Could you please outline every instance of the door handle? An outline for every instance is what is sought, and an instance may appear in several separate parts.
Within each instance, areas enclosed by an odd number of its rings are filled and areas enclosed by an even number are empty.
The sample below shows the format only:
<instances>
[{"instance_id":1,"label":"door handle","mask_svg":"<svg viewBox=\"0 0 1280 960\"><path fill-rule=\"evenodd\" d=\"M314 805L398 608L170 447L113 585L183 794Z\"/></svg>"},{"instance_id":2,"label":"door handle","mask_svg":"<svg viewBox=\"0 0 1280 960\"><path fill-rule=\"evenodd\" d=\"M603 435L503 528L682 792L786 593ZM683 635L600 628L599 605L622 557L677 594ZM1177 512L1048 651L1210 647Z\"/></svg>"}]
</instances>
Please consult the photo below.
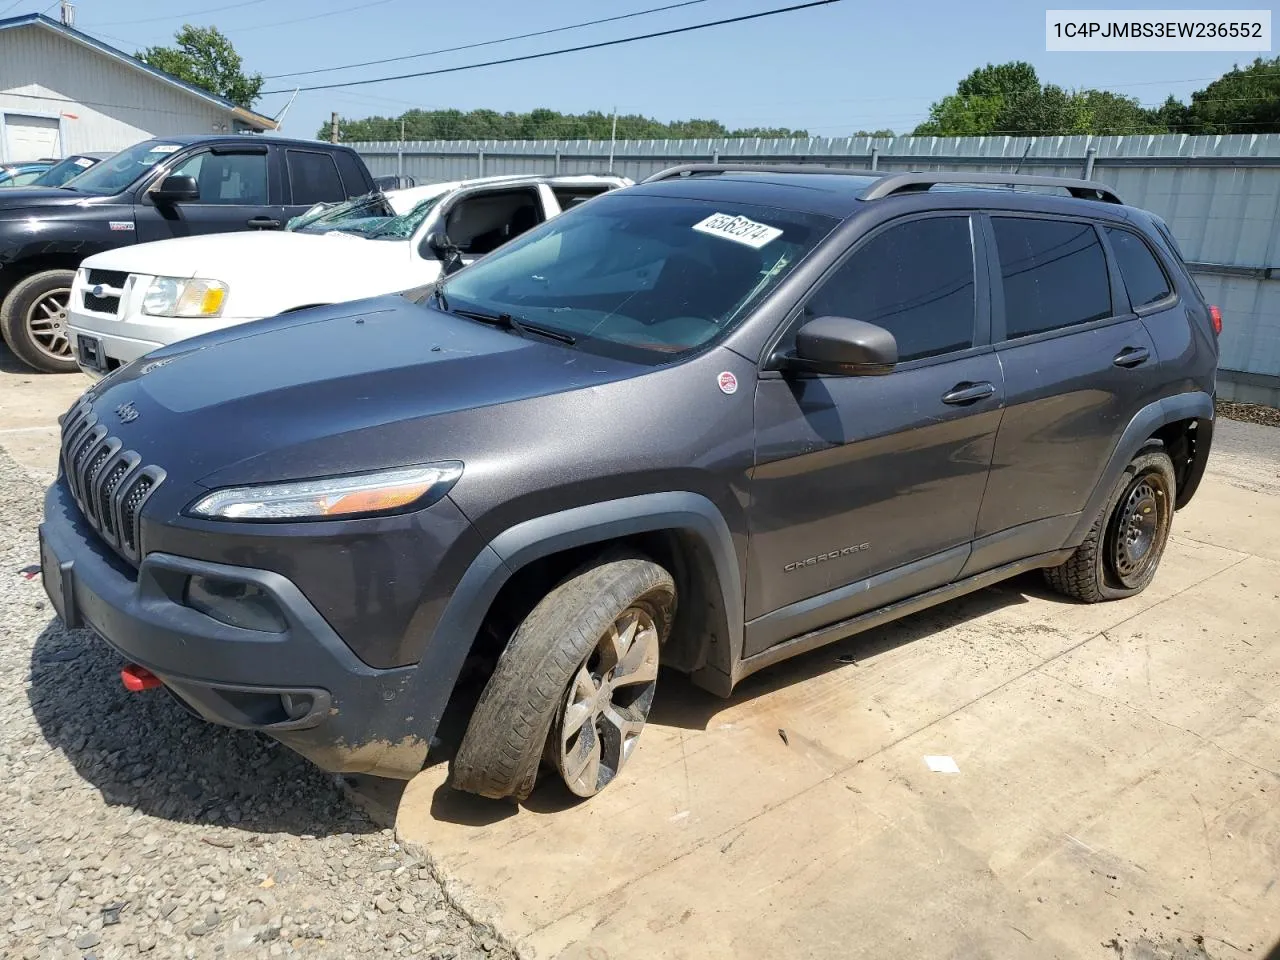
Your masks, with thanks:
<instances>
[{"instance_id":1,"label":"door handle","mask_svg":"<svg viewBox=\"0 0 1280 960\"><path fill-rule=\"evenodd\" d=\"M1120 367L1129 368L1137 367L1149 359L1150 353L1145 347L1127 347L1113 358L1113 364Z\"/></svg>"},{"instance_id":2,"label":"door handle","mask_svg":"<svg viewBox=\"0 0 1280 960\"><path fill-rule=\"evenodd\" d=\"M260 216L251 218L245 222L250 228L276 229L282 225L279 220Z\"/></svg>"},{"instance_id":3,"label":"door handle","mask_svg":"<svg viewBox=\"0 0 1280 960\"><path fill-rule=\"evenodd\" d=\"M965 382L956 385L952 390L943 395L941 399L943 403L953 405L963 405L993 396L995 392L995 386L989 382L970 383Z\"/></svg>"}]
</instances>

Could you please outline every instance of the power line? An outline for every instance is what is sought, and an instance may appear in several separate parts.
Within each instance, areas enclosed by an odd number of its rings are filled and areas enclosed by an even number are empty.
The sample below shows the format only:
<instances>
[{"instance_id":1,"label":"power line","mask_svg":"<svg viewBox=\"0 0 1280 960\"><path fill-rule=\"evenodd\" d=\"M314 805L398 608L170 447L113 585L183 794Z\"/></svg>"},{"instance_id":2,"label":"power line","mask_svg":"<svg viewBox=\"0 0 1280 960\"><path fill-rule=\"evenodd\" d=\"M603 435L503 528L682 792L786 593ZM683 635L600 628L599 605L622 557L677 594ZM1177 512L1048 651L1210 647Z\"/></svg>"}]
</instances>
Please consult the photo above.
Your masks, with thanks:
<instances>
[{"instance_id":1,"label":"power line","mask_svg":"<svg viewBox=\"0 0 1280 960\"><path fill-rule=\"evenodd\" d=\"M679 2L625 14L495 39L427 51L420 53L338 66L271 75L267 75L264 79L303 76L402 61L473 49L525 39L544 36L690 6L707 2L707 0L684 0Z\"/></svg>"},{"instance_id":2,"label":"power line","mask_svg":"<svg viewBox=\"0 0 1280 960\"><path fill-rule=\"evenodd\" d=\"M837 3L842 0L811 0L803 3L761 12L628 37L490 61L393 76L300 87L300 91L328 90L405 79L437 75L546 58L690 32L736 23L754 20ZM292 91L286 89L282 90L263 91L263 95Z\"/></svg>"},{"instance_id":3,"label":"power line","mask_svg":"<svg viewBox=\"0 0 1280 960\"><path fill-rule=\"evenodd\" d=\"M255 24L247 26L229 28L233 30L258 30L288 25L315 20L357 11L392 2L392 0L373 0L369 2L349 6L304 17L296 17L285 20L262 24Z\"/></svg>"},{"instance_id":4,"label":"power line","mask_svg":"<svg viewBox=\"0 0 1280 960\"><path fill-rule=\"evenodd\" d=\"M165 20L173 20L229 10L263 3L267 0L242 0L242 2L210 8L189 11L179 14L168 14L161 16L128 20L97 22L86 25L95 28L101 26L139 24L157 22Z\"/></svg>"}]
</instances>

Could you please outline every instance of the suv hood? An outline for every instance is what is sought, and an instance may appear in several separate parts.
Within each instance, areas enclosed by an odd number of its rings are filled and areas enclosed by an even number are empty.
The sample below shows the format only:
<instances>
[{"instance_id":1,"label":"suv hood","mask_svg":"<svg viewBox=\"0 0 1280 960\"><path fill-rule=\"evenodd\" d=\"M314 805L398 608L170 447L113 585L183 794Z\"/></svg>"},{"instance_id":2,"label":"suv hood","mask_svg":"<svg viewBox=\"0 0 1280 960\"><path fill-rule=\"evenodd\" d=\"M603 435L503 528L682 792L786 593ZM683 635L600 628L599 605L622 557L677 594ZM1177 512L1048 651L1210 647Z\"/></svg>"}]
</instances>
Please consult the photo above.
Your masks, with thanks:
<instances>
[{"instance_id":1,"label":"suv hood","mask_svg":"<svg viewBox=\"0 0 1280 960\"><path fill-rule=\"evenodd\" d=\"M156 276L195 277L220 280L230 284L235 296L237 278L267 276L274 279L290 274L318 277L330 270L350 273L410 261L408 241L376 241L339 233L299 233L283 231L246 231L179 238L121 247L89 257L83 263L83 267Z\"/></svg>"},{"instance_id":2,"label":"suv hood","mask_svg":"<svg viewBox=\"0 0 1280 960\"><path fill-rule=\"evenodd\" d=\"M317 308L218 331L155 352L102 381L87 394L99 418L130 448L180 482L167 487L216 486L338 474L443 459L466 459L467 418L502 416L500 406L573 390L584 390L647 372L647 367L598 357L576 349L490 327L391 295L364 302ZM130 402L138 416L125 424L113 411Z\"/></svg>"}]
</instances>

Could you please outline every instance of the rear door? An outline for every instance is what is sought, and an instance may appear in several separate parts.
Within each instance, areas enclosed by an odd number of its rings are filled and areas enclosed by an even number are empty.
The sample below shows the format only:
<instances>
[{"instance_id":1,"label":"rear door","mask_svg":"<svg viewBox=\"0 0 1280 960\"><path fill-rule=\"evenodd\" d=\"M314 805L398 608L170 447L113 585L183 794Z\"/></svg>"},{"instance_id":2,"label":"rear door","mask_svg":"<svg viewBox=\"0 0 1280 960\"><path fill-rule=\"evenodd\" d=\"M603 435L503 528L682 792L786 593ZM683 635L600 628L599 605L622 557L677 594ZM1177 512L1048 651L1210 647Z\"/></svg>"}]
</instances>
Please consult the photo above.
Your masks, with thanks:
<instances>
[{"instance_id":1,"label":"rear door","mask_svg":"<svg viewBox=\"0 0 1280 960\"><path fill-rule=\"evenodd\" d=\"M1086 219L995 213L983 219L992 266L993 335L1007 390L1007 406L999 429L989 483L978 521L976 548L966 575L1015 558L1059 548L1081 513L1117 441L1132 417L1152 396L1156 363L1154 346L1140 319L1130 309L1114 263L1109 260L1097 228Z\"/></svg>"},{"instance_id":2,"label":"rear door","mask_svg":"<svg viewBox=\"0 0 1280 960\"><path fill-rule=\"evenodd\" d=\"M270 203L268 149L262 142L200 149L179 159L149 182L148 189L154 188L167 175L192 176L196 181L200 192L197 200L157 204L144 192L137 205L136 218L137 242L145 242L187 236L258 229L277 229L282 225L281 208Z\"/></svg>"},{"instance_id":3,"label":"rear door","mask_svg":"<svg viewBox=\"0 0 1280 960\"><path fill-rule=\"evenodd\" d=\"M345 185L334 154L330 152L291 147L286 147L283 151L287 210L286 219L305 212L317 203L338 203L367 192L364 182Z\"/></svg>"}]
</instances>

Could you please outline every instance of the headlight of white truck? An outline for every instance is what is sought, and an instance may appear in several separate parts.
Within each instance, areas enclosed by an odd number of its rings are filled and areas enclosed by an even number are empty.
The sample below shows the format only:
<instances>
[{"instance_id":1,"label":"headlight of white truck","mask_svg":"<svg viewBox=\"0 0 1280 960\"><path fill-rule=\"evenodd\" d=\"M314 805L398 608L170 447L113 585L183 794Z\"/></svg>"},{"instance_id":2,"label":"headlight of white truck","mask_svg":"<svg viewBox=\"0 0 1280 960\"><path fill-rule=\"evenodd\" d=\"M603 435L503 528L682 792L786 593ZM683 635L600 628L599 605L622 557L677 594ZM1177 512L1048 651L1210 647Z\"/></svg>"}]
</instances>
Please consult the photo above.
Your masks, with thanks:
<instances>
[{"instance_id":1,"label":"headlight of white truck","mask_svg":"<svg viewBox=\"0 0 1280 960\"><path fill-rule=\"evenodd\" d=\"M228 286L220 281L204 279L188 279L164 277L154 277L143 299L142 312L150 316L195 318L220 316L228 291Z\"/></svg>"}]
</instances>

